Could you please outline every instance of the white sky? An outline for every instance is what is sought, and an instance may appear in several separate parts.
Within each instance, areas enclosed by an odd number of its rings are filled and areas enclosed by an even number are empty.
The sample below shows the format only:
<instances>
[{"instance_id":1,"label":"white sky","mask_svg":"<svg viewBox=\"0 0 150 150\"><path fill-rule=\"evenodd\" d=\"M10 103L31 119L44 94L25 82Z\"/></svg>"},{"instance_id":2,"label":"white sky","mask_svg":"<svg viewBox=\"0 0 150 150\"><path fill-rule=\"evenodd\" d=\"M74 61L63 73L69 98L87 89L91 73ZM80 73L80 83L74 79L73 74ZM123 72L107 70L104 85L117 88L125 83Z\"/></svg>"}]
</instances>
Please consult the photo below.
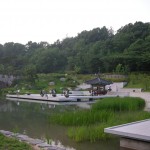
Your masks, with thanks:
<instances>
[{"instance_id":1,"label":"white sky","mask_svg":"<svg viewBox=\"0 0 150 150\"><path fill-rule=\"evenodd\" d=\"M48 43L52 43L59 39L61 40L67 37L74 37L79 33L84 30L91 30L94 28L106 26L108 28L112 27L116 32L120 27L130 23L134 23L137 21L150 22L150 0L0 0L0 43L3 44L7 42L16 42L20 43L25 44L30 40L34 42L47 41Z\"/></svg>"}]
</instances>

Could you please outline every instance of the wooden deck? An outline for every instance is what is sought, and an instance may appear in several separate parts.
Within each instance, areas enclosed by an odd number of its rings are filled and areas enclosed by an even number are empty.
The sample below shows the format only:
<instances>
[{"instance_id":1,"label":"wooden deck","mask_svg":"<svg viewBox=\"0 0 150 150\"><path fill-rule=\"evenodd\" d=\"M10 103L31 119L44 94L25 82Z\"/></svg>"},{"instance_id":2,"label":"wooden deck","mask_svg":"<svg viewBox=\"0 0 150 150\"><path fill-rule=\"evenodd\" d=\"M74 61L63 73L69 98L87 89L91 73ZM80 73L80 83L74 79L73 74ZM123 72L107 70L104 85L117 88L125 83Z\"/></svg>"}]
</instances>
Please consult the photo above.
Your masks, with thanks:
<instances>
[{"instance_id":1,"label":"wooden deck","mask_svg":"<svg viewBox=\"0 0 150 150\"><path fill-rule=\"evenodd\" d=\"M68 97L63 96L65 95L57 94L56 97L51 96L53 95L48 94L43 96L43 97L39 94L34 94L26 95L28 94L22 95L11 95L9 94L5 96L8 98L15 99L19 99L34 100L38 101L51 102L74 102L87 101L91 101L97 99L108 97L114 97L117 95L108 95L92 96L79 96L71 95Z\"/></svg>"},{"instance_id":2,"label":"wooden deck","mask_svg":"<svg viewBox=\"0 0 150 150\"><path fill-rule=\"evenodd\" d=\"M105 128L104 132L117 135L121 137L120 144L121 147L124 147L136 150L150 150L150 119L146 119L148 120L144 120L130 123L121 125L108 128Z\"/></svg>"}]
</instances>

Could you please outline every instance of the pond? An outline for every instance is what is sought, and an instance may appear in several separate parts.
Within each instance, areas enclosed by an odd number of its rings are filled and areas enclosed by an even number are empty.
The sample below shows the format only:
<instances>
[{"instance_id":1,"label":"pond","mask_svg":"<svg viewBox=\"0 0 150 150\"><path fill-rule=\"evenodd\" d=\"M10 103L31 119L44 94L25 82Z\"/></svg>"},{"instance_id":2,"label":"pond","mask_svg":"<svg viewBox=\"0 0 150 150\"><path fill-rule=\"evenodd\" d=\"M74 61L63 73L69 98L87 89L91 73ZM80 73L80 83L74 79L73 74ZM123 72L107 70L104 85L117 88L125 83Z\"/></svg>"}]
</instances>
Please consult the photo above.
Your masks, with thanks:
<instances>
[{"instance_id":1,"label":"pond","mask_svg":"<svg viewBox=\"0 0 150 150\"><path fill-rule=\"evenodd\" d=\"M99 150L97 149L104 150L118 150L120 149L119 144L119 138L116 138L112 140L95 142L96 143L85 142L81 142L79 143L75 142L67 137L67 127L51 124L48 121L48 116L51 115L56 112L63 112L64 110L77 109L77 106L63 106L57 105L54 107L49 107L49 105L45 104L36 103L24 102L11 101L0 98L0 130L6 130L15 132L24 133L33 138L44 139L49 140L55 145L61 145L61 146L66 148L66 150Z\"/></svg>"}]
</instances>

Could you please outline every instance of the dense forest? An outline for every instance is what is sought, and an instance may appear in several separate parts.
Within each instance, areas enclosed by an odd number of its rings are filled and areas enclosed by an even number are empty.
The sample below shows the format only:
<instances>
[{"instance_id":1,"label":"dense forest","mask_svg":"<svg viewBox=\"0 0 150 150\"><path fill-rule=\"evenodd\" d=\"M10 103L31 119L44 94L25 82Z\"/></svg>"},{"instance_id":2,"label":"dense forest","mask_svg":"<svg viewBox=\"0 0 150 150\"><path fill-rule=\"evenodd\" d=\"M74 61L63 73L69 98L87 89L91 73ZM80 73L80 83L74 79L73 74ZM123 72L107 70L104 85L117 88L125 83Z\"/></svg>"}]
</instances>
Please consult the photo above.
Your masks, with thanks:
<instances>
[{"instance_id":1,"label":"dense forest","mask_svg":"<svg viewBox=\"0 0 150 150\"><path fill-rule=\"evenodd\" d=\"M62 41L58 40L52 44L46 42L42 42L38 43L30 41L25 45L18 43L9 42L4 44L5 45L0 44L0 74L10 74L19 75L23 73L31 74L34 73L46 73L57 72L74 71L77 73L86 73L107 72L114 72L112 71L124 72L124 73L132 71L150 71L150 23L137 22L133 24L131 23L120 28L114 35L114 31L111 29L107 29L105 26L101 28L95 28L89 31L83 31L75 37L68 37L63 40Z\"/></svg>"}]
</instances>

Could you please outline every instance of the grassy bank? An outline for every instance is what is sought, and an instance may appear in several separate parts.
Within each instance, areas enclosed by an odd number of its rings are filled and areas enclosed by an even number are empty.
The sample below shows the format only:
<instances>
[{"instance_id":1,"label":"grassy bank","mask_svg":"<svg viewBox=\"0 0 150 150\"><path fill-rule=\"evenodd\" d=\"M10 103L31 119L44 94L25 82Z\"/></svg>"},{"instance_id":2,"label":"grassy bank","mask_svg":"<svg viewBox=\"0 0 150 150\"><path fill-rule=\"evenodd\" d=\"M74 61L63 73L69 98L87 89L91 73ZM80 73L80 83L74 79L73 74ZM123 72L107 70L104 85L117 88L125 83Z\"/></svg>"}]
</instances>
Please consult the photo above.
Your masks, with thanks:
<instances>
[{"instance_id":1,"label":"grassy bank","mask_svg":"<svg viewBox=\"0 0 150 150\"><path fill-rule=\"evenodd\" d=\"M14 82L11 87L6 88L1 91L0 92L4 93L4 94L9 92L10 93L14 93L14 95L19 88L21 94L28 93L40 93L40 90L45 90L48 92L52 89L56 89L57 93L61 93L63 89L67 88L72 89L76 88L77 86L78 85L83 83L86 81L98 77L93 74L76 74L72 72L67 72L69 73L56 73L42 74L42 73L37 75L37 78L34 80L28 80L24 77L19 79L15 81ZM106 80L114 81L116 82L123 81L126 79L107 79L106 77ZM49 84L52 82L55 84L53 85ZM103 75L100 77L105 78L105 76ZM64 81L60 79L62 79L63 77Z\"/></svg>"},{"instance_id":2,"label":"grassy bank","mask_svg":"<svg viewBox=\"0 0 150 150\"><path fill-rule=\"evenodd\" d=\"M72 112L67 113L67 112L61 114L57 114L50 117L50 122L51 122L67 126L69 127L68 132L68 136L78 142L85 141L89 141L94 142L98 140L104 140L113 137L113 136L104 133L104 128L117 125L131 122L145 119L150 118L150 113L142 111L145 105L145 101L139 98L131 98L127 97L125 98L106 98L102 100L96 101L98 102L94 104L90 110L83 110Z\"/></svg>"},{"instance_id":3,"label":"grassy bank","mask_svg":"<svg viewBox=\"0 0 150 150\"><path fill-rule=\"evenodd\" d=\"M6 88L1 91L0 92L1 93L8 93L8 92L12 93L16 93L16 90L20 89L21 94L26 93L39 93L42 89L47 91L48 93L50 89L56 89L57 93L61 93L63 88L67 88L72 89L76 88L76 86L88 80L98 77L96 74L96 76L93 74L77 74L69 72L67 73L56 73L42 74L38 74L36 79L34 80L29 81L25 78L21 78L21 79L15 81L11 87ZM125 87L130 88L141 88L145 90L146 91L150 91L150 77L148 73L147 74L137 73L132 73L127 76L128 77L110 78L105 78L107 77L106 75L108 74L101 74L101 77L107 80L109 80L113 82L121 82L125 81L128 82L127 86ZM50 82L54 82L54 85L50 85ZM64 81L61 80L61 78L64 78Z\"/></svg>"},{"instance_id":4,"label":"grassy bank","mask_svg":"<svg viewBox=\"0 0 150 150\"><path fill-rule=\"evenodd\" d=\"M24 79L19 80L15 81L11 87L4 89L3 90L4 93L8 93L6 92L12 93L16 93L17 90L20 89L20 93L24 94L25 93L40 93L40 90L44 90L48 92L52 89L55 89L57 93L61 93L63 89L68 88L73 89L79 84L81 83L78 83L83 81L83 77L84 75L83 74L81 79L80 79L75 76L76 75L62 74L55 73L51 73L49 74L38 74L37 79L36 78L35 82L30 82ZM64 81L60 79L63 78L64 78ZM54 85L52 84L49 83L54 83ZM85 78L90 75L85 76L86 76Z\"/></svg>"},{"instance_id":5,"label":"grassy bank","mask_svg":"<svg viewBox=\"0 0 150 150\"><path fill-rule=\"evenodd\" d=\"M127 86L125 87L130 88L141 88L145 91L150 91L150 73L145 74L147 73L131 73L129 76L129 80Z\"/></svg>"},{"instance_id":6,"label":"grassy bank","mask_svg":"<svg viewBox=\"0 0 150 150\"><path fill-rule=\"evenodd\" d=\"M32 149L28 144L21 142L18 141L18 140L11 138L5 137L4 135L0 134L0 149L5 150L32 150Z\"/></svg>"}]
</instances>

